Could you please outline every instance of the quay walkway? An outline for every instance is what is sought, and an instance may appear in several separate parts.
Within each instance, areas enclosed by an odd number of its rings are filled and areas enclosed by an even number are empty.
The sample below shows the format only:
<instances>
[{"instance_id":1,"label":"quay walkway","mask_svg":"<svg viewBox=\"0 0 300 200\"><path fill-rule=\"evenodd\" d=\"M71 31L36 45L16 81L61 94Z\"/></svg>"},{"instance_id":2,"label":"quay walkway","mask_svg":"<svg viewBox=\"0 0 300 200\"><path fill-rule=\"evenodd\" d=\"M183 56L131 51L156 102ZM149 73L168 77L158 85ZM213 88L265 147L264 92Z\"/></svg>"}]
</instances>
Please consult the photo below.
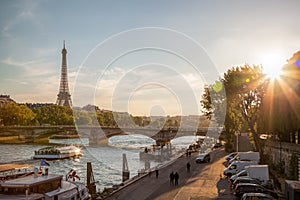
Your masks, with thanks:
<instances>
[{"instance_id":1,"label":"quay walkway","mask_svg":"<svg viewBox=\"0 0 300 200\"><path fill-rule=\"evenodd\" d=\"M163 168L159 169L159 174L157 179L154 172L151 173L151 176L147 175L121 188L104 199L111 200L161 200L207 200L218 199L223 200L236 199L231 193L227 178L221 177L223 172L225 162L224 155L225 157L225 152L223 148L211 152L211 163L204 163L198 164L194 162L198 154L198 152L193 153L190 157L183 156L179 158L171 164ZM170 185L169 176L171 171L179 173L179 182L178 186ZM189 161L191 165L190 171L188 174L186 165Z\"/></svg>"}]
</instances>

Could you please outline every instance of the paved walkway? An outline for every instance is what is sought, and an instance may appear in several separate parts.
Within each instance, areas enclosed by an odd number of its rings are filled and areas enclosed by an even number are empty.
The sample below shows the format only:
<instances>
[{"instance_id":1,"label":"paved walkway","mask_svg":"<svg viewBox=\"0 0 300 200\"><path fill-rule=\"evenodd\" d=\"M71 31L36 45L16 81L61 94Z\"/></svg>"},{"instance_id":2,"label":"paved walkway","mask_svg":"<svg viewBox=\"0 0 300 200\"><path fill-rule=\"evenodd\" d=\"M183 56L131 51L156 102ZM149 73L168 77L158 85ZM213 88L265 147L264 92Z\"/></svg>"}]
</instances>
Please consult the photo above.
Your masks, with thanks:
<instances>
[{"instance_id":1,"label":"paved walkway","mask_svg":"<svg viewBox=\"0 0 300 200\"><path fill-rule=\"evenodd\" d=\"M223 149L219 149L211 152L211 162L209 163L198 164L194 162L195 158L199 153L193 153L190 158L185 157L181 157L178 159L171 165L159 170L159 175L157 179L154 172L151 176L145 177L116 192L106 199L113 200L120 199L133 200L170 200L189 200L230 199L235 199L235 197L230 194L229 185L226 178L220 180L220 176L222 173L224 168L224 160L225 153ZM180 177L178 186L170 185L169 182L169 175L171 171L178 172ZM187 172L186 165L189 160L191 165L191 169L189 173Z\"/></svg>"}]
</instances>

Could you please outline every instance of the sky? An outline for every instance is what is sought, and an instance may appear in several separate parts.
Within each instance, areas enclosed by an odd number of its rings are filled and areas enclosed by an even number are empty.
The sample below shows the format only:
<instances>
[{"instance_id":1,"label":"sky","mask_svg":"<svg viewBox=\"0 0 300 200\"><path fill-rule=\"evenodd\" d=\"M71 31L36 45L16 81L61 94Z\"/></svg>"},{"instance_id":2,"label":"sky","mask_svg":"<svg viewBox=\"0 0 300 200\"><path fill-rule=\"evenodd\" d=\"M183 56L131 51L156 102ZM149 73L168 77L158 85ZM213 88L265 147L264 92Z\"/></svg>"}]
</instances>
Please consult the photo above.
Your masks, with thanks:
<instances>
[{"instance_id":1,"label":"sky","mask_svg":"<svg viewBox=\"0 0 300 200\"><path fill-rule=\"evenodd\" d=\"M246 64L255 65L262 65L272 71L279 67L296 52L300 50L299 1L256 0L248 1L231 0L223 1L212 0L208 1L155 0L151 1L91 1L67 0L63 1L53 0L28 1L2 0L0 6L0 94L7 94L18 103L55 103L59 90L61 63L61 53L64 39L66 43L69 87L72 98L73 106L96 105L103 109L128 112L135 115L178 115L201 114L200 100L205 84L211 84L230 68Z\"/></svg>"}]
</instances>

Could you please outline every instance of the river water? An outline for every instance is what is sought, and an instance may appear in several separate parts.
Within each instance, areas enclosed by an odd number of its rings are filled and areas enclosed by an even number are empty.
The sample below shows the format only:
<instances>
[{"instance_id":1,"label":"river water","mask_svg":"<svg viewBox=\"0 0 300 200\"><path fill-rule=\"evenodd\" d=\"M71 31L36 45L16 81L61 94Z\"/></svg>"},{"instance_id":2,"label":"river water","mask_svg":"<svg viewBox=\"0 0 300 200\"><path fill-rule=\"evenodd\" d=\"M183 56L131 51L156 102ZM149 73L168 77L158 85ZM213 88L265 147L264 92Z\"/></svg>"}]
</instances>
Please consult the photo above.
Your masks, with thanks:
<instances>
[{"instance_id":1,"label":"river water","mask_svg":"<svg viewBox=\"0 0 300 200\"><path fill-rule=\"evenodd\" d=\"M139 154L146 146L149 147L156 142L152 139L142 135L123 135L121 136L117 136L111 137L108 141L108 145L102 146L89 146L88 138L74 139L68 139L50 140L51 143L70 144L78 144L83 146L83 156L75 159L70 159L47 161L50 165L49 169L49 173L53 173L62 175L66 175L71 169L76 170L77 174L80 178L81 181L86 183L86 168L87 162L91 162L94 176L96 182L97 190L102 191L104 187L109 187L122 182L122 157L125 152L130 173L130 177L136 176L140 170L145 168L145 161L141 160ZM40 166L40 160L32 160L34 151L46 146L44 145L26 144L8 145L0 144L0 163L9 163L19 161L22 163L28 163L34 166ZM150 160L150 167L153 168L165 164L176 157L193 142L197 139L193 136L184 136L186 137L177 138L171 142L173 157L168 160L159 161L155 160Z\"/></svg>"}]
</instances>

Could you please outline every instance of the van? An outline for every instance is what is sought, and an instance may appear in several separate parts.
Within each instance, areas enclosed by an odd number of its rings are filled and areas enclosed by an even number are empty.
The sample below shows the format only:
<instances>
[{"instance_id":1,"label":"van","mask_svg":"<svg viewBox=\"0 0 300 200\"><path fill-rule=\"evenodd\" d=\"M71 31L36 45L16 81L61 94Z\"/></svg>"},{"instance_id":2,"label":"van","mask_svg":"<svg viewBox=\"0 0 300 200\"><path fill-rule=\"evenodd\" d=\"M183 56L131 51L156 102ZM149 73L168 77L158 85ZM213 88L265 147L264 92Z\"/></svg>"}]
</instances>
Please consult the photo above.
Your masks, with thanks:
<instances>
[{"instance_id":1,"label":"van","mask_svg":"<svg viewBox=\"0 0 300 200\"><path fill-rule=\"evenodd\" d=\"M257 179L261 181L263 185L267 184L270 180L269 176L269 172L268 165L248 165L250 166L246 166L245 169L247 172L248 176L254 179Z\"/></svg>"},{"instance_id":2,"label":"van","mask_svg":"<svg viewBox=\"0 0 300 200\"><path fill-rule=\"evenodd\" d=\"M258 161L236 161L232 162L227 168L225 168L223 172L225 176L230 176L235 174L239 172L245 168L245 166L253 165L257 165L258 163Z\"/></svg>"},{"instance_id":3,"label":"van","mask_svg":"<svg viewBox=\"0 0 300 200\"><path fill-rule=\"evenodd\" d=\"M229 163L233 163L232 162L237 160L244 161L258 161L259 163L260 157L259 152L238 152L238 154L232 158L229 162Z\"/></svg>"}]
</instances>

